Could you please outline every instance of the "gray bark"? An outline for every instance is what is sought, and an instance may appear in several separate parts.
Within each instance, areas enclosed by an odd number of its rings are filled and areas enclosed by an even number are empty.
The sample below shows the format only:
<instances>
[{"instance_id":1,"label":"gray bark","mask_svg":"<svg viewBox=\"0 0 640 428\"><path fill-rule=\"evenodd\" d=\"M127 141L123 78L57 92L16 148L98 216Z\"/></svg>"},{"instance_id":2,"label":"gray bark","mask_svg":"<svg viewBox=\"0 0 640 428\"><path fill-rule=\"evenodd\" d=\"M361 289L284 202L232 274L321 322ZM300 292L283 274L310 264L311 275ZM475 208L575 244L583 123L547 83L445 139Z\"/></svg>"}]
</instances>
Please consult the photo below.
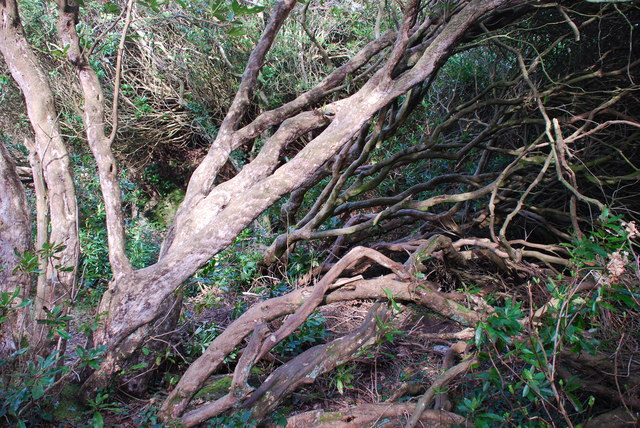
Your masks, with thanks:
<instances>
[{"instance_id":1,"label":"gray bark","mask_svg":"<svg viewBox=\"0 0 640 428\"><path fill-rule=\"evenodd\" d=\"M79 245L77 225L77 209L74 182L72 178L69 157L61 135L52 93L48 79L24 35L18 12L17 2L13 0L1 0L0 5L0 50L12 76L22 91L26 103L28 116L35 135L34 143L43 167L43 173L48 193L50 223L49 244L64 245L56 264L71 270L69 271L58 270L49 262L46 273L47 285L43 290L44 294L36 295L36 317L43 317L42 308L54 306L69 296L75 284L76 269L79 256Z\"/></svg>"},{"instance_id":2,"label":"gray bark","mask_svg":"<svg viewBox=\"0 0 640 428\"><path fill-rule=\"evenodd\" d=\"M139 347L144 337L141 328L157 319L165 308L161 304L188 278L214 255L226 248L238 234L269 206L307 181L317 170L342 149L380 109L433 74L452 52L457 42L476 21L496 8L509 4L509 0L474 0L454 16L423 52L412 68L396 77L392 77L409 40L408 34L413 17L408 15L398 36L388 63L381 69L354 95L324 106L323 111L300 112L306 107L341 82L347 72L363 61L369 51L390 44L388 33L378 42L367 47L349 63L328 76L318 87L280 108L264 113L244 128L236 129L248 102L250 90L243 84L254 80L278 28L295 2L286 0L277 5L258 45L249 60L239 92L207 157L193 175L187 193L163 246L160 258L156 264L134 272L114 282L105 296L101 310L109 310L109 320L96 339L110 348L101 367L84 385L92 387L107 379L121 367L121 358ZM212 187L213 180L233 149L255 137L273 124L281 124L279 130L267 141L259 155L232 179L216 187ZM286 164L278 167L278 155L287 143L312 130L324 127L323 131Z\"/></svg>"},{"instance_id":3,"label":"gray bark","mask_svg":"<svg viewBox=\"0 0 640 428\"><path fill-rule=\"evenodd\" d=\"M13 303L18 304L29 292L30 284L29 276L18 271L14 273L14 269L20 264L20 255L31 249L31 242L30 237L31 227L29 211L24 191L16 170L15 165L5 147L0 144L0 293L7 293L12 294L16 289L20 289L20 295ZM7 321L0 324L0 360L18 349L21 326L26 319L27 309L10 312L0 311L0 316L8 315Z\"/></svg>"}]
</instances>

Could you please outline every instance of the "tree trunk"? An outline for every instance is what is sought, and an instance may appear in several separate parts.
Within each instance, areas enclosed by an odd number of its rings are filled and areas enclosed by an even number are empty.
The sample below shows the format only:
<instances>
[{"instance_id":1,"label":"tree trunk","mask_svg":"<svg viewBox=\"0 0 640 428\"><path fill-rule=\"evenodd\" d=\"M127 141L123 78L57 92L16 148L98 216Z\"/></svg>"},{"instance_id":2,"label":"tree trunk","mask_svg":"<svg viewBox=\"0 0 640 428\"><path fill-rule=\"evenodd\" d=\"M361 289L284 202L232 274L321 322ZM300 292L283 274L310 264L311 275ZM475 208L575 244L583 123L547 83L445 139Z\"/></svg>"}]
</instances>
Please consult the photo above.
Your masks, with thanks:
<instances>
[{"instance_id":1,"label":"tree trunk","mask_svg":"<svg viewBox=\"0 0 640 428\"><path fill-rule=\"evenodd\" d=\"M50 230L48 240L49 245L63 245L54 263L48 263L46 273L47 285L35 299L36 318L46 318L44 308L52 308L69 297L75 284L76 271L79 255L79 245L77 225L77 210L75 189L71 173L69 157L61 135L54 103L54 98L46 74L39 63L24 35L15 0L1 0L0 5L0 50L13 77L19 86L24 96L28 114L35 136L35 146L43 167L43 173L49 197ZM39 346L44 339L44 335L32 338L32 346Z\"/></svg>"},{"instance_id":2,"label":"tree trunk","mask_svg":"<svg viewBox=\"0 0 640 428\"><path fill-rule=\"evenodd\" d=\"M165 313L165 302L180 285L213 256L228 246L239 233L272 204L304 183L323 165L343 148L379 110L432 75L451 53L466 30L485 14L509 2L508 0L472 1L450 20L419 56L413 67L395 78L396 66L400 63L409 39L408 33L416 14L415 4L407 9L407 15L387 63L360 90L350 97L325 105L323 110L301 111L323 98L328 90L343 82L344 78L390 42L389 34L368 45L348 63L331 74L315 88L285 105L262 114L244 128L239 128L244 112L250 101L249 95L265 57L280 26L295 4L294 0L285 0L275 6L258 45L249 58L240 88L209 152L190 180L186 196L163 245L160 258L156 264L114 280L105 296L101 310L108 310L108 319L103 329L97 334L97 344L107 344L109 350L101 367L85 382L84 391L88 392L109 379L115 372L123 367L123 362L143 343L147 324L152 323ZM268 139L258 156L229 181L213 188L213 182L218 170L223 166L232 150L258 136L269 127L280 124L278 131ZM323 128L322 132L287 163L278 166L279 153L287 144L310 132Z\"/></svg>"},{"instance_id":3,"label":"tree trunk","mask_svg":"<svg viewBox=\"0 0 640 428\"><path fill-rule=\"evenodd\" d=\"M0 144L0 293L11 295L16 292L16 299L9 305L14 306L29 295L31 282L27 272L14 271L20 264L20 255L31 249L31 225L29 211L24 191L13 162L8 152L4 146ZM4 359L20 347L20 337L28 317L28 309L13 310L9 313L8 308L0 308L0 317L7 316L6 320L0 323L0 360Z\"/></svg>"}]
</instances>

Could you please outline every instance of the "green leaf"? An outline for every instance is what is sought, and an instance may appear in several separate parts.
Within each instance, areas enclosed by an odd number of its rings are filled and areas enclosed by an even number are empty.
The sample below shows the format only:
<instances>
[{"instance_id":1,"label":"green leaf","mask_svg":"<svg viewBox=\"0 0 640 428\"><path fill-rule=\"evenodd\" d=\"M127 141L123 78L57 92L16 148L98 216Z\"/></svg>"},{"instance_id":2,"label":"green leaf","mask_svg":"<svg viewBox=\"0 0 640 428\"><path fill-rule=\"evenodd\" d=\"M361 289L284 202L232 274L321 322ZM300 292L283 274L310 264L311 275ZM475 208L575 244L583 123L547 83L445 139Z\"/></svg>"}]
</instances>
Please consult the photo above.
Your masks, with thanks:
<instances>
[{"instance_id":1,"label":"green leaf","mask_svg":"<svg viewBox=\"0 0 640 428\"><path fill-rule=\"evenodd\" d=\"M21 308L30 305L32 303L32 299L24 299L20 304L15 307L17 310L17 308Z\"/></svg>"},{"instance_id":2,"label":"green leaf","mask_svg":"<svg viewBox=\"0 0 640 428\"><path fill-rule=\"evenodd\" d=\"M104 426L104 422L102 414L98 412L97 412L93 414L92 423L94 428L101 428Z\"/></svg>"},{"instance_id":3,"label":"green leaf","mask_svg":"<svg viewBox=\"0 0 640 428\"><path fill-rule=\"evenodd\" d=\"M104 12L110 14L120 14L122 10L119 6L111 2L106 2L104 5Z\"/></svg>"},{"instance_id":4,"label":"green leaf","mask_svg":"<svg viewBox=\"0 0 640 428\"><path fill-rule=\"evenodd\" d=\"M265 8L265 6L248 6L240 5L236 0L232 0L231 7L235 15L247 15L256 14L262 12Z\"/></svg>"},{"instance_id":5,"label":"green leaf","mask_svg":"<svg viewBox=\"0 0 640 428\"><path fill-rule=\"evenodd\" d=\"M68 340L72 339L72 335L64 329L60 328L55 330L58 335L62 338L66 340Z\"/></svg>"},{"instance_id":6,"label":"green leaf","mask_svg":"<svg viewBox=\"0 0 640 428\"><path fill-rule=\"evenodd\" d=\"M160 12L160 7L158 7L162 4L160 3L156 0L138 0L138 3L145 7L150 8L153 12L158 13Z\"/></svg>"},{"instance_id":7,"label":"green leaf","mask_svg":"<svg viewBox=\"0 0 640 428\"><path fill-rule=\"evenodd\" d=\"M227 31L227 34L232 37L237 37L245 35L248 31L242 26L232 26L234 27L230 27Z\"/></svg>"},{"instance_id":8,"label":"green leaf","mask_svg":"<svg viewBox=\"0 0 640 428\"><path fill-rule=\"evenodd\" d=\"M210 0L209 4L212 14L217 18L225 22L227 19L226 15L229 11L228 7L224 5L225 0Z\"/></svg>"},{"instance_id":9,"label":"green leaf","mask_svg":"<svg viewBox=\"0 0 640 428\"><path fill-rule=\"evenodd\" d=\"M76 349L76 353L79 358L82 359L86 356L87 352L85 348L80 345L77 345Z\"/></svg>"},{"instance_id":10,"label":"green leaf","mask_svg":"<svg viewBox=\"0 0 640 428\"><path fill-rule=\"evenodd\" d=\"M144 363L141 363L131 367L132 372L133 371L141 369L147 367L148 364L146 362L142 362Z\"/></svg>"},{"instance_id":11,"label":"green leaf","mask_svg":"<svg viewBox=\"0 0 640 428\"><path fill-rule=\"evenodd\" d=\"M32 390L32 398L35 400L37 400L41 398L44 394L44 387L41 385L35 385Z\"/></svg>"},{"instance_id":12,"label":"green leaf","mask_svg":"<svg viewBox=\"0 0 640 428\"><path fill-rule=\"evenodd\" d=\"M484 323L480 323L476 329L475 334L475 342L476 346L479 346L483 344L482 325Z\"/></svg>"}]
</instances>

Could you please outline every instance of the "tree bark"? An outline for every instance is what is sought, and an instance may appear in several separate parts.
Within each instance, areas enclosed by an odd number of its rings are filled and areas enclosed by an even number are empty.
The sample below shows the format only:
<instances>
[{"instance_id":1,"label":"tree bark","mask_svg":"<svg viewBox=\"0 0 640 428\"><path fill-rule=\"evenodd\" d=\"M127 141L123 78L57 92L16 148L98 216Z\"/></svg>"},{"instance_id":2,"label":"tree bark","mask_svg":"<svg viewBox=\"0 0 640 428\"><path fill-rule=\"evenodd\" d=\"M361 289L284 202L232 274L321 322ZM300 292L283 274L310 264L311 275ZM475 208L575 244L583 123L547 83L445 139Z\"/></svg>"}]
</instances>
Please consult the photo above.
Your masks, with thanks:
<instances>
[{"instance_id":1,"label":"tree bark","mask_svg":"<svg viewBox=\"0 0 640 428\"><path fill-rule=\"evenodd\" d=\"M322 111L299 112L325 93L317 88L280 108L265 113L243 128L236 130L249 99L250 91L275 34L295 2L288 0L276 5L261 39L250 58L237 96L207 156L191 178L186 195L163 246L160 258L156 264L114 280L105 296L101 310L107 310L109 314L105 328L99 333L97 343L108 345L109 349L103 364L84 385L90 389L107 381L126 358L141 345L144 335L141 327L155 321L167 309L163 304L179 286L214 255L226 248L239 233L267 208L305 182L361 130L379 110L433 74L452 52L461 36L482 16L501 6L512 3L508 0L474 0L455 15L422 53L413 68L393 79L393 70L406 46L408 27L413 18L409 15L392 53L391 62L376 73L358 92L347 98L325 105ZM213 180L231 151L274 124L281 124L277 132L267 140L260 154L235 177L214 188ZM317 128L325 128L292 159L278 168L278 154L290 142ZM318 86L326 91L343 80L336 80L354 66L350 62L345 69L339 68ZM366 53L381 47L374 44L362 49ZM384 35L384 45L388 46L390 35ZM357 55L354 65L363 59Z\"/></svg>"},{"instance_id":2,"label":"tree bark","mask_svg":"<svg viewBox=\"0 0 640 428\"><path fill-rule=\"evenodd\" d=\"M49 262L46 273L47 285L41 295L37 295L35 303L36 318L45 318L44 308L51 308L63 301L69 296L75 284L76 271L79 255L79 245L77 225L77 205L69 158L60 130L52 92L46 74L24 36L16 0L1 0L0 5L0 50L11 73L21 90L25 99L29 119L35 135L35 146L43 167L43 172L49 197L50 231L47 243L63 246L55 265ZM41 338L35 338L31 341L37 341Z\"/></svg>"},{"instance_id":3,"label":"tree bark","mask_svg":"<svg viewBox=\"0 0 640 428\"><path fill-rule=\"evenodd\" d=\"M403 425L406 415L414 413L415 404L407 403L385 404L362 404L346 410L330 412L322 410L314 410L298 414L287 419L287 428L350 428L367 427L394 428ZM437 428L447 428L457 426L465 426L466 419L456 414L440 410L427 409L421 414L420 421L424 427Z\"/></svg>"},{"instance_id":4,"label":"tree bark","mask_svg":"<svg viewBox=\"0 0 640 428\"><path fill-rule=\"evenodd\" d=\"M252 417L261 422L284 397L301 385L313 383L318 376L332 370L336 367L357 357L358 353L375 343L384 332L385 324L389 318L389 312L386 304L379 302L370 309L363 323L358 329L351 333L326 344L316 346L302 353L286 364L276 369L254 393L243 403L242 407L252 410Z\"/></svg>"},{"instance_id":5,"label":"tree bark","mask_svg":"<svg viewBox=\"0 0 640 428\"><path fill-rule=\"evenodd\" d=\"M8 152L4 146L0 144L0 293L7 293L11 296L17 289L19 294L12 305L16 304L30 294L31 279L27 273L13 270L20 265L20 255L31 249L31 227L30 216L24 191L13 162ZM0 312L0 316L8 316L4 322L0 322L0 361L19 348L21 328L28 319L28 309L15 310L8 313L5 307Z\"/></svg>"},{"instance_id":6,"label":"tree bark","mask_svg":"<svg viewBox=\"0 0 640 428\"><path fill-rule=\"evenodd\" d=\"M97 162L106 210L109 235L109 255L114 277L100 305L100 310L108 313L105 325L95 334L95 345L108 345L103 364L85 383L85 391L104 385L149 338L151 324L168 322L167 311L175 307L174 292L180 285L213 256L227 247L240 232L268 207L307 181L348 143L359 134L377 112L432 75L454 50L459 40L478 19L513 0L473 0L452 17L425 46L410 54L417 59L410 64L405 61L417 13L417 2L409 2L401 29L397 34L387 33L371 43L344 65L336 69L315 88L283 106L262 114L245 126L241 125L265 58L282 24L296 4L295 0L282 0L275 5L259 42L249 58L238 92L207 155L190 180L185 198L163 244L159 261L153 265L136 271L132 270L124 252L124 232L116 164L110 149L114 133L107 138L104 129L104 97L98 79L81 52L75 28L78 18L78 4L71 0L59 0L58 34L79 77L85 99L84 119L90 146ZM66 245L61 265L75 267L78 255L75 198L68 157L59 130L52 96L46 77L23 35L15 0L0 0L1 28L0 47L12 74L24 93L30 118L36 135L35 144L42 162L49 195L52 233L49 241ZM374 56L396 39L386 64L353 95L326 105L321 110L314 108L350 74L368 62ZM218 186L213 186L216 175L233 150L257 137L270 127L279 125L278 131L266 141L259 155L232 179ZM288 162L280 164L280 153L292 142L314 130L320 133ZM59 283L62 292L69 292L75 273L61 273ZM42 304L53 304L49 299Z\"/></svg>"}]
</instances>

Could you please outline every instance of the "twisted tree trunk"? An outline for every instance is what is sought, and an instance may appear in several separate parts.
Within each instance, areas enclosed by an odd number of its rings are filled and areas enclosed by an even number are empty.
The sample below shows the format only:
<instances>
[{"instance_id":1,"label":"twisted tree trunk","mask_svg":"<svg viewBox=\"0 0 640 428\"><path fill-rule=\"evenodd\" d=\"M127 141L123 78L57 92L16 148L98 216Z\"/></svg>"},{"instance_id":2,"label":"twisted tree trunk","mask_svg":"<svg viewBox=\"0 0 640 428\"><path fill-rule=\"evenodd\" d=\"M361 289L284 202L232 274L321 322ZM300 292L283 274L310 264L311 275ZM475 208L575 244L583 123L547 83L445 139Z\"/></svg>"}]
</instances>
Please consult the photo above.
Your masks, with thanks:
<instances>
[{"instance_id":1,"label":"twisted tree trunk","mask_svg":"<svg viewBox=\"0 0 640 428\"><path fill-rule=\"evenodd\" d=\"M186 195L163 246L159 260L156 264L115 279L105 296L101 307L109 313L107 323L97 337L98 342L110 346L104 363L84 385L92 388L104 382L121 366L123 360L138 348L145 339L144 326L157 320L166 312L166 301L179 286L214 255L226 248L240 232L268 207L307 181L315 172L353 139L379 110L432 75L453 51L458 41L477 20L498 7L514 2L506 0L473 0L453 17L418 55L413 67L398 76L396 68L406 52L417 11L415 1L408 4L404 22L396 37L388 62L365 83L362 88L350 97L325 105L322 111L313 109L306 111L370 58L393 40L389 33L368 45L350 61L333 72L315 88L281 107L264 113L243 128L239 127L265 57L280 27L296 3L292 0L278 2L272 12L261 39L249 59L240 88L208 154L191 178ZM214 178L233 150L256 137L271 126L280 124L278 131L266 141L259 155L231 180L213 188ZM321 129L321 133L287 163L279 165L279 155L287 144L316 129Z\"/></svg>"},{"instance_id":2,"label":"twisted tree trunk","mask_svg":"<svg viewBox=\"0 0 640 428\"><path fill-rule=\"evenodd\" d=\"M367 127L373 117L392 102L429 78L454 51L460 40L481 19L502 6L519 4L521 0L473 0L440 20L432 20L428 13L423 22L417 22L419 1L407 2L403 23L397 33L387 32L367 45L346 63L332 72L314 88L288 103L260 115L244 126L243 122L263 63L281 26L296 4L296 0L282 0L274 6L259 42L249 58L239 89L207 155L192 176L183 202L165 240L157 263L139 270L133 270L124 252L124 231L116 163L110 148L115 136L114 128L108 136L105 131L104 97L98 79L80 49L76 26L79 8L75 0L59 0L58 34L81 83L85 102L83 115L89 144L97 162L107 216L110 261L114 275L99 310L107 313L105 323L94 336L95 345L106 345L108 349L101 367L85 382L84 391L90 392L110 381L135 356L135 352L155 334L169 330L176 321L170 310L179 307L174 294L180 285L213 256L228 246L238 234L268 207L309 180L315 173ZM1 33L0 48L13 76L23 91L36 137L36 147L41 160L48 189L52 231L49 241L66 245L62 260L62 266L75 267L78 252L75 197L67 153L59 132L52 95L46 77L23 35L15 0L0 0ZM266 140L260 153L231 180L214 187L214 180L232 151L252 141L274 126L278 131ZM353 95L317 108L349 77L385 48L390 48L386 63ZM312 132L318 135L285 164L281 160L281 154L289 144ZM71 289L74 271L60 273L54 284L61 294ZM53 303L45 299L39 306Z\"/></svg>"}]
</instances>

